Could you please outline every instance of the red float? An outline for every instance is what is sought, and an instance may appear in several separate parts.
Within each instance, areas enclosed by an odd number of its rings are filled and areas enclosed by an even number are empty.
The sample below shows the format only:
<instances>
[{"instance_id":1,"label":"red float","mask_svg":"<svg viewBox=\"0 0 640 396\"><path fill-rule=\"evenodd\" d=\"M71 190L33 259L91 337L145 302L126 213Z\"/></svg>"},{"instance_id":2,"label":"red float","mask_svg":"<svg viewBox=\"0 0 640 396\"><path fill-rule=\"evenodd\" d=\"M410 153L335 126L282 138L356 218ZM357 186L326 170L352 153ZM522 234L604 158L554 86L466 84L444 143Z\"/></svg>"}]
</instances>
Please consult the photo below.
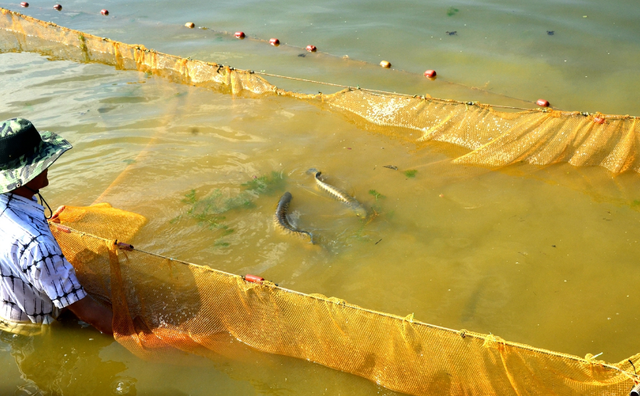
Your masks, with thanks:
<instances>
[{"instance_id":1,"label":"red float","mask_svg":"<svg viewBox=\"0 0 640 396\"><path fill-rule=\"evenodd\" d=\"M538 99L536 102L537 105L541 107L547 107L549 106L549 102L547 100L543 99Z\"/></svg>"},{"instance_id":2,"label":"red float","mask_svg":"<svg viewBox=\"0 0 640 396\"><path fill-rule=\"evenodd\" d=\"M435 70L427 70L424 72L424 76L428 78L434 78L437 74Z\"/></svg>"},{"instance_id":3,"label":"red float","mask_svg":"<svg viewBox=\"0 0 640 396\"><path fill-rule=\"evenodd\" d=\"M234 36L239 39L244 39L245 37L245 33L241 31L236 31L238 32L235 32Z\"/></svg>"},{"instance_id":4,"label":"red float","mask_svg":"<svg viewBox=\"0 0 640 396\"><path fill-rule=\"evenodd\" d=\"M127 251L133 251L134 249L133 245L128 244L123 242L117 242L116 240L116 244L119 249Z\"/></svg>"},{"instance_id":5,"label":"red float","mask_svg":"<svg viewBox=\"0 0 640 396\"><path fill-rule=\"evenodd\" d=\"M596 117L592 120L596 123L599 124L604 124L605 122L605 121L604 117Z\"/></svg>"},{"instance_id":6,"label":"red float","mask_svg":"<svg viewBox=\"0 0 640 396\"><path fill-rule=\"evenodd\" d=\"M58 224L54 224L57 229L65 233L71 233L71 229L65 226Z\"/></svg>"},{"instance_id":7,"label":"red float","mask_svg":"<svg viewBox=\"0 0 640 396\"><path fill-rule=\"evenodd\" d=\"M280 44L280 43L279 39L275 38L271 38L269 41L269 44L273 46L279 46Z\"/></svg>"},{"instance_id":8,"label":"red float","mask_svg":"<svg viewBox=\"0 0 640 396\"><path fill-rule=\"evenodd\" d=\"M254 275L248 274L244 277L245 280L249 282L261 284L264 280L264 278Z\"/></svg>"},{"instance_id":9,"label":"red float","mask_svg":"<svg viewBox=\"0 0 640 396\"><path fill-rule=\"evenodd\" d=\"M109 11L105 9L102 9L101 12L102 15L107 16L109 15Z\"/></svg>"},{"instance_id":10,"label":"red float","mask_svg":"<svg viewBox=\"0 0 640 396\"><path fill-rule=\"evenodd\" d=\"M57 4L53 6L54 9L58 11L61 11L62 10L62 6L59 4Z\"/></svg>"},{"instance_id":11,"label":"red float","mask_svg":"<svg viewBox=\"0 0 640 396\"><path fill-rule=\"evenodd\" d=\"M26 8L29 7L29 3L27 2L21 2L21 7L22 7Z\"/></svg>"},{"instance_id":12,"label":"red float","mask_svg":"<svg viewBox=\"0 0 640 396\"><path fill-rule=\"evenodd\" d=\"M315 52L317 51L317 47L313 45L307 45L306 47L306 51L311 52Z\"/></svg>"}]
</instances>

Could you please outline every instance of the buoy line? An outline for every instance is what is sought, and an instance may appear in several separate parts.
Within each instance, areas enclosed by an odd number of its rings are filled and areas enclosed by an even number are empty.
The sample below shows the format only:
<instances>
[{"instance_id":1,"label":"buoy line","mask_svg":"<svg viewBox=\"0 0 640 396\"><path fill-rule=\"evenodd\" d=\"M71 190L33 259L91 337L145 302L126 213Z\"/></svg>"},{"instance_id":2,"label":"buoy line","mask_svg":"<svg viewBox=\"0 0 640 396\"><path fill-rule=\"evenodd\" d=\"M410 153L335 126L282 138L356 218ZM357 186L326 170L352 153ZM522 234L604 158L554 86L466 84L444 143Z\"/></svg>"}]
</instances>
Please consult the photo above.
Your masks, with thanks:
<instances>
[{"instance_id":1,"label":"buoy line","mask_svg":"<svg viewBox=\"0 0 640 396\"><path fill-rule=\"evenodd\" d=\"M319 51L315 45L310 44L305 47L300 47L293 45L281 43L278 38L263 39L246 35L243 31L230 32L221 30L217 30L204 26L198 26L193 22L189 21L182 26L192 29L209 30L214 33L236 38L239 39L247 39L260 42L267 43L275 47L281 46L308 52L321 54L327 56L352 62L357 62L373 66L375 64L371 62L351 58L347 55L341 56ZM490 91L482 88L475 87L460 83L448 80L437 75L435 70L430 69L423 73L424 77L430 80L441 79L444 83L482 92L529 104L536 104L536 101L528 100ZM392 70L396 72L406 73L410 75L416 75L416 73L402 69L393 68L389 61L384 60L380 62L380 67ZM98 12L104 16L110 16L110 12L106 9L103 9ZM62 5L56 4L52 7L58 11L62 11ZM27 2L22 2L20 7L27 8L31 5ZM308 82L327 85L332 84L309 80ZM344 85L335 84L333 86L348 87ZM529 109L527 108L512 107L515 109ZM381 91L370 90L374 92L385 92ZM287 78L283 76L276 76L282 78ZM85 15L92 15L90 12ZM304 82L304 79L299 80ZM507 106L504 108L511 108Z\"/></svg>"},{"instance_id":2,"label":"buoy line","mask_svg":"<svg viewBox=\"0 0 640 396\"><path fill-rule=\"evenodd\" d=\"M267 43L275 47L284 46L293 49L305 50L312 53L319 53L323 55L344 60L374 66L371 62L349 58L347 54L343 57L326 52L318 52L316 45L308 45L304 48L288 44L281 44L280 40L276 38L272 38L267 40L256 37L247 36L243 31L237 31L233 33L225 31L212 29L205 26L197 26L201 30L210 30L214 33L234 37L241 40L247 38L250 40ZM250 72L261 75L322 85L338 87L345 89L357 89L374 93L412 97L430 98L430 95L410 94L400 93L381 90L362 88L358 86L354 86L325 82L303 78L286 76L264 72L252 71ZM509 99L539 106L541 111L547 111L551 110L549 101L545 99L540 99L533 101L494 92L481 88L443 79L443 83L462 87L470 90L474 90ZM598 112L590 112L568 111L555 108L553 110L560 111L564 113L573 113L585 116L596 115L594 122L599 123L604 123L604 117ZM417 73L401 69L392 68L390 62L384 60L380 62L380 66L398 72L414 75ZM498 108L529 111L536 108L532 108L491 104L492 107ZM437 74L435 70L429 69L423 73L424 77L435 81ZM183 26L193 30L197 27L194 22L186 22ZM451 101L472 105L478 102L453 100ZM633 116L612 116L610 115L606 118L637 118ZM104 16L110 16L109 10L103 9L99 13ZM23 2L19 5L24 8L30 7L29 2ZM58 11L62 10L61 4L55 4L53 8ZM93 15L90 13L77 11L86 15Z\"/></svg>"}]
</instances>

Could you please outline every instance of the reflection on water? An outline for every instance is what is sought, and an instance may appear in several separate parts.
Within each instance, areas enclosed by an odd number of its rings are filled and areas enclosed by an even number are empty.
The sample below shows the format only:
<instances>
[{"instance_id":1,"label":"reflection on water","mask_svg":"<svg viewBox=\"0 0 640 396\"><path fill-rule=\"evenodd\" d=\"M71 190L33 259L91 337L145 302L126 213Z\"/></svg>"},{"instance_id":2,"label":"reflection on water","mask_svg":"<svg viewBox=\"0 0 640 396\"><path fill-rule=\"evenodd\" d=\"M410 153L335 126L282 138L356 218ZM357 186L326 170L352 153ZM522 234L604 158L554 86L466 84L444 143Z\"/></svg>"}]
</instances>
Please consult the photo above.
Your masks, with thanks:
<instances>
[{"instance_id":1,"label":"reflection on water","mask_svg":"<svg viewBox=\"0 0 640 396\"><path fill-rule=\"evenodd\" d=\"M604 352L603 359L615 362L640 351L634 331L638 324L635 286L640 279L637 267L640 199L637 174L623 174L613 179L605 170L556 165L544 169L520 164L501 171L450 165L448 159L464 150L439 143L415 145L402 138L413 131L391 132L319 106L284 98L247 99L173 84L143 74L117 71L107 67L50 61L33 54L0 54L0 82L6 92L0 107L1 119L19 115L31 119L37 127L59 132L75 145L50 171L51 187L44 191L50 204L88 205L99 200L143 214L150 220L132 243L139 248L239 274L254 273L290 289L339 297L364 307L401 315L415 313L415 319L443 326L496 334L509 340L579 355ZM336 48L377 64L376 42L408 61L398 66L416 73L430 53L472 86L493 80L498 92L520 97L536 96L541 85L562 102L585 109L624 113L633 110L623 98L635 83L616 67L618 75L588 75L607 88L596 100L583 94L593 86L578 82L585 68L606 66L589 58L566 70L556 65L565 54L570 65L582 53L567 35L586 31L585 23L606 24L615 20L609 11L597 14L589 2L575 19L537 18L530 7L511 6L502 17L522 24L518 32L494 22L485 36L473 33L484 16L506 6L495 3L482 5L453 4L458 10L425 33L450 42L412 51L394 44L402 34L392 29L392 41L362 20L339 29L329 9L315 10L336 26L318 46ZM1 339L0 368L13 378L4 385L10 394L18 389L65 390L64 394L89 393L94 380L103 386L93 394L116 394L116 389L143 394L394 394L365 380L292 359L243 351L249 359L208 361L195 357L184 366L142 361L88 329L59 327L44 339ZM83 11L74 16L56 13L55 18L129 42L140 42L179 55L227 56L238 68L275 68L284 74L306 73L323 80L353 83L354 75L374 88L435 90L435 95L473 100L486 94L440 84L427 86L426 81L365 66L344 65L332 57L312 67L291 48L292 60L275 56L249 39L241 44L256 50L235 52L239 43L223 38L211 44L209 32L166 28L186 15L168 8L150 17L143 2L134 4L115 2L110 15L128 15L141 26L128 30L125 17L99 20ZM376 215L363 220L316 188L308 168L319 169ZM291 192L290 220L319 236L317 247L277 231L272 218L283 191ZM204 22L232 31L237 6L223 5L229 21L203 10ZM622 52L638 39L624 17L624 43L609 52ZM528 43L510 55L496 50L502 39ZM543 78L525 63L540 52ZM267 38L277 21L271 20L254 31ZM476 82L460 70L478 61ZM293 35L299 26L284 24L281 29ZM299 40L312 38L306 32L319 31L309 25ZM405 8L425 11L417 4L404 4ZM616 98L610 85L620 87L622 94ZM457 35L440 37L446 30L457 30ZM260 22L264 17L252 12L250 18ZM36 7L28 11L43 14L50 12ZM613 40L608 32L600 40ZM393 9L393 26L399 14Z\"/></svg>"},{"instance_id":2,"label":"reflection on water","mask_svg":"<svg viewBox=\"0 0 640 396\"><path fill-rule=\"evenodd\" d=\"M67 320L61 319L65 326L57 324L47 334L32 337L0 333L0 339L7 347L7 352L15 359L15 363L25 383L16 390L3 385L2 394L39 395L109 394L127 396L136 395L135 378L122 374L128 367L122 362L101 359L100 354L101 350L112 343L112 339L86 327L83 328Z\"/></svg>"}]
</instances>

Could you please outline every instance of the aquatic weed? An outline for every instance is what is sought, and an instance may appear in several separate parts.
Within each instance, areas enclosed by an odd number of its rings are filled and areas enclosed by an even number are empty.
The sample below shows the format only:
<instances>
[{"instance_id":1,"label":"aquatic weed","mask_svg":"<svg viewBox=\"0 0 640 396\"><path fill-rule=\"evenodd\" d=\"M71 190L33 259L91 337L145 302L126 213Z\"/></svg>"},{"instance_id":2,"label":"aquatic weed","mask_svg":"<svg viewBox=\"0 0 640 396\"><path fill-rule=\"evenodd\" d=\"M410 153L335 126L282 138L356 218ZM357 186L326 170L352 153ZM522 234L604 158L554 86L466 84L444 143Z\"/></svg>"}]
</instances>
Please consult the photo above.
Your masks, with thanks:
<instances>
[{"instance_id":1,"label":"aquatic weed","mask_svg":"<svg viewBox=\"0 0 640 396\"><path fill-rule=\"evenodd\" d=\"M447 11L447 15L451 17L452 16L459 12L459 9L458 9L454 7L449 7Z\"/></svg>"},{"instance_id":2,"label":"aquatic weed","mask_svg":"<svg viewBox=\"0 0 640 396\"><path fill-rule=\"evenodd\" d=\"M226 214L231 211L255 208L255 201L259 195L269 195L279 190L285 190L285 176L279 172L273 172L269 175L256 177L240 185L245 189L227 197L221 189L216 189L208 195L203 197L198 197L196 190L192 189L184 195L180 202L187 205L187 211L170 220L170 224L174 224L185 218L189 218L195 221L197 225L216 232L216 240L213 246L220 247L230 246L222 239L235 231L226 224Z\"/></svg>"},{"instance_id":3,"label":"aquatic weed","mask_svg":"<svg viewBox=\"0 0 640 396\"><path fill-rule=\"evenodd\" d=\"M186 212L170 220L170 224L174 224L186 217L195 220L198 226L204 227L216 232L216 240L213 246L220 247L224 247L229 245L228 243L220 240L235 231L223 222L227 219L223 214L238 204L234 202L229 205L229 199L222 199L222 192L218 189L208 196L200 199L197 196L196 190L194 188L185 194L181 202L189 206Z\"/></svg>"},{"instance_id":4,"label":"aquatic weed","mask_svg":"<svg viewBox=\"0 0 640 396\"><path fill-rule=\"evenodd\" d=\"M418 171L416 170L408 170L403 172L406 177L410 178L414 178L416 175Z\"/></svg>"},{"instance_id":5,"label":"aquatic weed","mask_svg":"<svg viewBox=\"0 0 640 396\"><path fill-rule=\"evenodd\" d=\"M251 180L242 184L246 191L251 191L257 194L262 194L271 195L276 192L284 190L286 183L285 179L285 175L281 172L272 171L270 175L255 177Z\"/></svg>"},{"instance_id":6,"label":"aquatic weed","mask_svg":"<svg viewBox=\"0 0 640 396\"><path fill-rule=\"evenodd\" d=\"M253 208L256 206L253 201L251 196L243 192L237 196L228 198L224 202L224 211L228 211L236 209L248 209Z\"/></svg>"},{"instance_id":7,"label":"aquatic weed","mask_svg":"<svg viewBox=\"0 0 640 396\"><path fill-rule=\"evenodd\" d=\"M196 197L196 193L195 189L192 189L189 193L185 194L185 198L180 201L187 204L195 204L197 200Z\"/></svg>"},{"instance_id":8,"label":"aquatic weed","mask_svg":"<svg viewBox=\"0 0 640 396\"><path fill-rule=\"evenodd\" d=\"M377 190L372 189L370 191L369 189L369 194L374 196L376 200L385 198L387 197L383 195L376 191Z\"/></svg>"}]
</instances>

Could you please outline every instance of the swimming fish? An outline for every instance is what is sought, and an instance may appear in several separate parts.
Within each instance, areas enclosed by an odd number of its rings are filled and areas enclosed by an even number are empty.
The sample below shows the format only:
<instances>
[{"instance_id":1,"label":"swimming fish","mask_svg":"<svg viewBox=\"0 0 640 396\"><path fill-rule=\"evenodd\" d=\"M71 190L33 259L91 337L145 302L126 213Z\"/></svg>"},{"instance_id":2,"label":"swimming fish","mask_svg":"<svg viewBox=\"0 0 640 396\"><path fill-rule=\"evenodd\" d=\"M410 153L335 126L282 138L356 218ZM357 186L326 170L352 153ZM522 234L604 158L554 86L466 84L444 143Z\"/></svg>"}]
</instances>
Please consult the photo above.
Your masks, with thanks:
<instances>
[{"instance_id":1,"label":"swimming fish","mask_svg":"<svg viewBox=\"0 0 640 396\"><path fill-rule=\"evenodd\" d=\"M314 168L307 170L307 172L313 175L316 182L319 187L323 190L327 192L336 199L344 203L352 209L358 217L367 218L367 212L363 205L359 203L356 199L343 190L337 187L328 184L321 180L321 172Z\"/></svg>"},{"instance_id":2,"label":"swimming fish","mask_svg":"<svg viewBox=\"0 0 640 396\"><path fill-rule=\"evenodd\" d=\"M280 199L278 203L274 217L274 221L277 227L278 227L287 233L295 235L306 239L308 237L311 243L314 244L313 235L306 231L300 230L293 226L288 220L286 216L292 196L289 192L285 192Z\"/></svg>"}]
</instances>

